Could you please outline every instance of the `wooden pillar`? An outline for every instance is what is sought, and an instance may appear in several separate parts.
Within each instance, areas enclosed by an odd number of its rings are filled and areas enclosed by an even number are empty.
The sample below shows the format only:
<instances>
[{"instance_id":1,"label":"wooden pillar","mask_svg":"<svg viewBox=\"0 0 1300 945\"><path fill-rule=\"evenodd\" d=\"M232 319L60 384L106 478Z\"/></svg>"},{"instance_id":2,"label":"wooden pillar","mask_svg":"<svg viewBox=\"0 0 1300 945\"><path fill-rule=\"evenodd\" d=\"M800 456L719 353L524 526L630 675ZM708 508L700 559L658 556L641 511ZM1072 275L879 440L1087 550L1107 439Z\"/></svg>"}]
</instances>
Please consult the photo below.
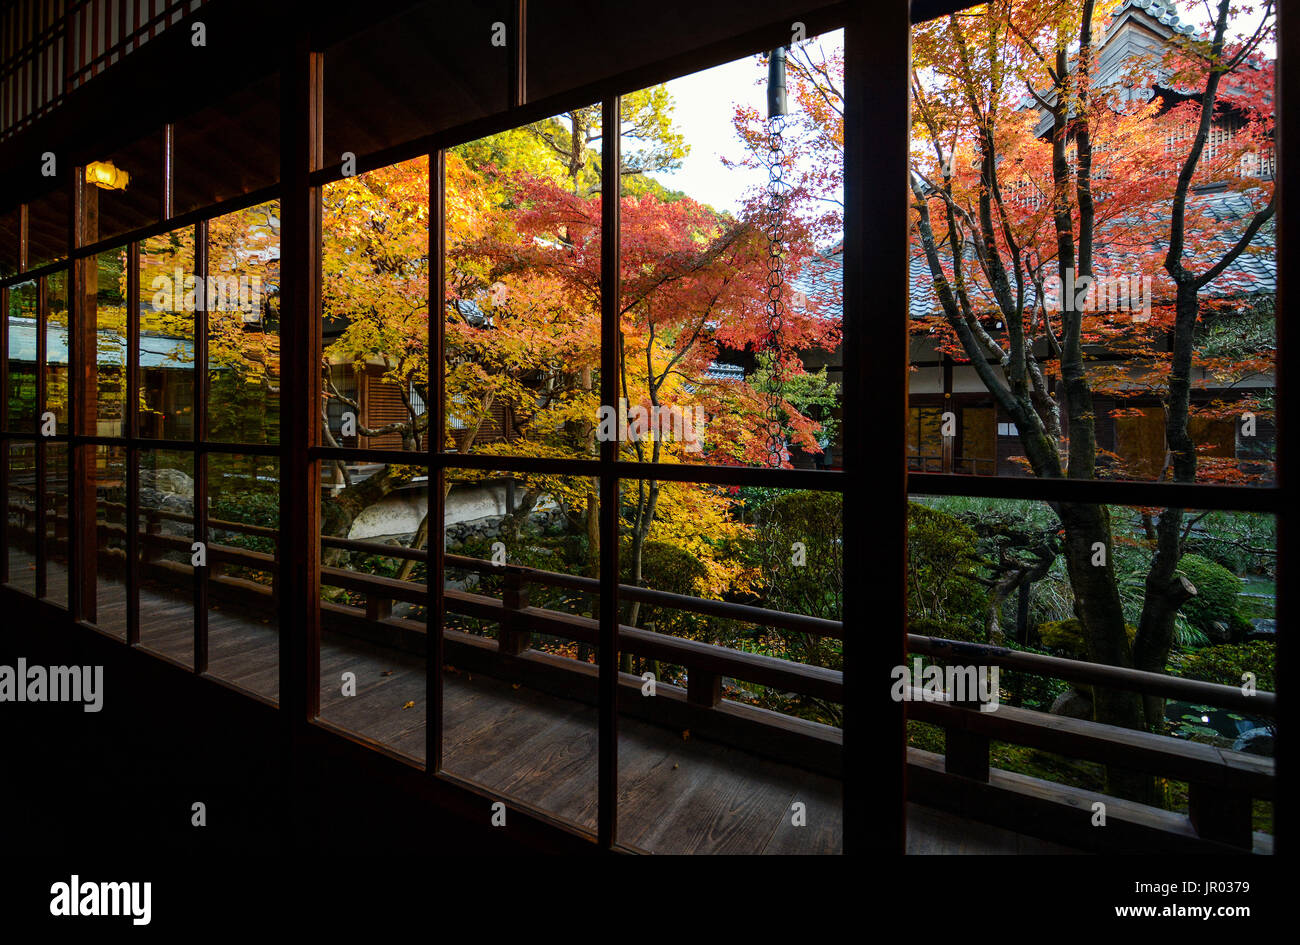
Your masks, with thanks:
<instances>
[{"instance_id":1,"label":"wooden pillar","mask_svg":"<svg viewBox=\"0 0 1300 945\"><path fill-rule=\"evenodd\" d=\"M426 771L435 775L442 767L443 689L442 667L443 663L445 609L444 586L446 473L439 458L446 446L444 373L446 244L445 227L445 152L440 150L430 155L429 176L429 249L430 267L429 290L428 380L426 403L429 419L426 438L429 454L426 590L428 594L426 668Z\"/></svg>"},{"instance_id":2,"label":"wooden pillar","mask_svg":"<svg viewBox=\"0 0 1300 945\"><path fill-rule=\"evenodd\" d=\"M320 190L310 183L310 172L320 165L323 56L312 49L308 21L287 13L283 19L281 83L281 387L282 395L280 572L280 706L292 752L304 726L319 714L319 533L320 479L318 462L311 458L308 451L319 441L321 320L319 290Z\"/></svg>"},{"instance_id":3,"label":"wooden pillar","mask_svg":"<svg viewBox=\"0 0 1300 945\"><path fill-rule=\"evenodd\" d=\"M849 4L845 28L844 213L843 309L844 391L844 472L853 484L844 495L844 574L874 576L871 583L847 580L844 597L844 723L844 852L898 854L905 851L906 736L903 703L891 699L892 668L904 664L906 632L906 555L908 327L908 200L904 183L909 157L910 14L906 0ZM882 631L869 637L851 630L870 626Z\"/></svg>"},{"instance_id":4,"label":"wooden pillar","mask_svg":"<svg viewBox=\"0 0 1300 945\"><path fill-rule=\"evenodd\" d=\"M195 442L193 504L193 541L207 543L209 538L207 525L208 501L208 455L202 447L208 438L208 283L208 224L206 220L195 225L195 262L194 267L196 308L194 315L195 351L194 374L194 418L193 427ZM200 674L208 671L208 567L194 568L194 671Z\"/></svg>"},{"instance_id":5,"label":"wooden pillar","mask_svg":"<svg viewBox=\"0 0 1300 945\"><path fill-rule=\"evenodd\" d=\"M621 444L611 438L600 443L599 537L600 577L601 582L598 609L598 689L599 695L597 836L599 846L610 849L616 841L618 780L619 594L618 504L619 479L613 467ZM617 404L620 393L617 382L621 342L619 299L620 287L620 252L621 141L619 134L611 134L605 138L602 182L601 351L601 404L612 407ZM621 98L616 95L602 101L603 128L620 128Z\"/></svg>"},{"instance_id":6,"label":"wooden pillar","mask_svg":"<svg viewBox=\"0 0 1300 945\"><path fill-rule=\"evenodd\" d=\"M77 444L76 437L94 437L97 432L97 297L98 277L96 257L85 257L73 262L69 275L69 363L70 431L73 435L70 445L69 516L70 529L69 566L69 606L74 618L94 622L97 618L97 584L98 548L95 446ZM86 182L83 168L77 166L73 173L72 215L74 248L95 243L99 239L98 210L98 188Z\"/></svg>"}]
</instances>

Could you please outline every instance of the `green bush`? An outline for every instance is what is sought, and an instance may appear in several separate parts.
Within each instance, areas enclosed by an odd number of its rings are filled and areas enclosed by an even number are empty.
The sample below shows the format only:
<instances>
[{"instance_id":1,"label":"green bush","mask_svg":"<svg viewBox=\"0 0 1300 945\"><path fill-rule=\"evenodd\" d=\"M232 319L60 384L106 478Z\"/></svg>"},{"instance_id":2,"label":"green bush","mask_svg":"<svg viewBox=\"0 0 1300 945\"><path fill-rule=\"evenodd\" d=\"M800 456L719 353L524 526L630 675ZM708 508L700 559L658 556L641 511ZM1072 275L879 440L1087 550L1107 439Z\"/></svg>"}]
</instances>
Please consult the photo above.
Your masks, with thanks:
<instances>
[{"instance_id":1,"label":"green bush","mask_svg":"<svg viewBox=\"0 0 1300 945\"><path fill-rule=\"evenodd\" d=\"M1234 627L1238 596L1244 583L1224 567L1208 559L1195 554L1184 554L1180 560L1178 570L1186 576L1197 589L1197 595L1183 604L1182 611L1190 623L1202 630L1210 630L1215 622L1230 627Z\"/></svg>"},{"instance_id":2,"label":"green bush","mask_svg":"<svg viewBox=\"0 0 1300 945\"><path fill-rule=\"evenodd\" d=\"M689 552L668 542L646 540L642 552L642 581L645 586L667 592L693 596L700 596L698 582L706 578L708 573L705 565ZM620 554L623 582L631 582L630 540L625 539Z\"/></svg>"},{"instance_id":3,"label":"green bush","mask_svg":"<svg viewBox=\"0 0 1300 945\"><path fill-rule=\"evenodd\" d=\"M1076 618L1070 618L1065 620L1046 622L1038 625L1037 630L1042 645L1048 649L1061 651L1076 659L1088 659L1086 642L1083 635L1081 622ZM1136 635L1137 629L1133 624L1126 624L1126 634L1131 647Z\"/></svg>"},{"instance_id":4,"label":"green bush","mask_svg":"<svg viewBox=\"0 0 1300 945\"><path fill-rule=\"evenodd\" d=\"M987 594L983 586L975 579L980 561L976 548L977 536L974 530L953 515L918 503L908 503L908 618L915 633L933 633L920 627L947 627L942 635L982 641Z\"/></svg>"},{"instance_id":5,"label":"green bush","mask_svg":"<svg viewBox=\"0 0 1300 945\"><path fill-rule=\"evenodd\" d=\"M1244 643L1213 646L1178 655L1172 662L1171 671L1182 677L1238 687L1242 685L1242 675L1247 672L1255 674L1257 690L1276 691L1275 667L1276 645L1271 641L1256 640Z\"/></svg>"},{"instance_id":6,"label":"green bush","mask_svg":"<svg viewBox=\"0 0 1300 945\"><path fill-rule=\"evenodd\" d=\"M764 578L763 604L773 609L836 620L842 617L843 565L843 547L840 535L843 512L842 495L833 492L785 491L772 496L765 496L753 513L755 532L746 554L761 570ZM792 550L796 541L803 544L803 562L799 564L792 562Z\"/></svg>"}]
</instances>

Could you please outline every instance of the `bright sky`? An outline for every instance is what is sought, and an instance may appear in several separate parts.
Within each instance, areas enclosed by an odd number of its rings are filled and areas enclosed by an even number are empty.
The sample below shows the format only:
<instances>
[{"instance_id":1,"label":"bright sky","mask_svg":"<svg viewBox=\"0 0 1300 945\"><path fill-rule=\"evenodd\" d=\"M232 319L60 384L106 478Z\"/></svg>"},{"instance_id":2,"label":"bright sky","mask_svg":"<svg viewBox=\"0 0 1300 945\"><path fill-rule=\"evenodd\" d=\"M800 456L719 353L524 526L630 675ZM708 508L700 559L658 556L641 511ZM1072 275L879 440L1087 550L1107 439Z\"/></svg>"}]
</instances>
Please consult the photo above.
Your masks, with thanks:
<instances>
[{"instance_id":1,"label":"bright sky","mask_svg":"<svg viewBox=\"0 0 1300 945\"><path fill-rule=\"evenodd\" d=\"M756 55L745 58L671 81L666 85L675 100L674 119L692 148L677 173L652 175L667 187L681 191L718 209L738 213L745 191L764 184L767 176L762 170L726 169L720 160L724 156L739 160L745 149L731 122L736 102L752 105L762 114L766 114L766 70ZM1202 27L1205 17L1202 5L1185 3L1181 5L1183 21ZM1233 18L1231 30L1235 33L1252 31L1259 21L1260 10L1253 16L1239 14ZM821 40L826 50L843 45L842 31L823 34ZM1276 54L1271 44L1266 44L1262 51L1268 57Z\"/></svg>"},{"instance_id":2,"label":"bright sky","mask_svg":"<svg viewBox=\"0 0 1300 945\"><path fill-rule=\"evenodd\" d=\"M733 125L733 115L736 104L751 105L762 115L766 115L767 70L757 55L745 58L671 81L666 85L675 102L674 120L690 145L690 152L677 173L652 175L667 187L681 191L718 209L739 213L746 191L766 185L767 175L764 170L728 169L721 163L723 155L737 161L744 155L745 147ZM843 31L835 30L815 38L827 52L843 46Z\"/></svg>"},{"instance_id":3,"label":"bright sky","mask_svg":"<svg viewBox=\"0 0 1300 945\"><path fill-rule=\"evenodd\" d=\"M677 173L652 175L667 187L681 191L718 209L738 213L745 190L766 183L766 172L724 168L721 159L723 155L737 160L744 154L744 146L732 123L735 103L750 103L765 115L766 103L766 70L754 56L670 81L667 86L675 101L674 120L690 145L690 152Z\"/></svg>"}]
</instances>

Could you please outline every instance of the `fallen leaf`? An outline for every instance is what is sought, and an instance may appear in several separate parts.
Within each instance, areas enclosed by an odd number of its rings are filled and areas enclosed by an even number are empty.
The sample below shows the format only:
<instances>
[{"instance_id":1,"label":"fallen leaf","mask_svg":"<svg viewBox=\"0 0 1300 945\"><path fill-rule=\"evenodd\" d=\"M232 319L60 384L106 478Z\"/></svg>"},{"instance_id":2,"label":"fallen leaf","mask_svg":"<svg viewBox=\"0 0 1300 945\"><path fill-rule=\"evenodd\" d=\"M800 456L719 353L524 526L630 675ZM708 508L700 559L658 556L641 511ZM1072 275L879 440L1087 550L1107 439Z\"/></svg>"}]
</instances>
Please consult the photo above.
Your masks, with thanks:
<instances>
[{"instance_id":1,"label":"fallen leaf","mask_svg":"<svg viewBox=\"0 0 1300 945\"><path fill-rule=\"evenodd\" d=\"M521 684L517 683L511 685L513 690L518 690L521 688Z\"/></svg>"},{"instance_id":2,"label":"fallen leaf","mask_svg":"<svg viewBox=\"0 0 1300 945\"><path fill-rule=\"evenodd\" d=\"M393 675L393 671L390 670L381 672L381 676L387 677Z\"/></svg>"},{"instance_id":3,"label":"fallen leaf","mask_svg":"<svg viewBox=\"0 0 1300 945\"><path fill-rule=\"evenodd\" d=\"M682 734L682 738L684 741L688 741L690 737L690 733L689 729L687 730L683 730Z\"/></svg>"},{"instance_id":4,"label":"fallen leaf","mask_svg":"<svg viewBox=\"0 0 1300 945\"><path fill-rule=\"evenodd\" d=\"M414 707L415 704L414 701L408 701L403 707L403 709L408 709Z\"/></svg>"}]
</instances>

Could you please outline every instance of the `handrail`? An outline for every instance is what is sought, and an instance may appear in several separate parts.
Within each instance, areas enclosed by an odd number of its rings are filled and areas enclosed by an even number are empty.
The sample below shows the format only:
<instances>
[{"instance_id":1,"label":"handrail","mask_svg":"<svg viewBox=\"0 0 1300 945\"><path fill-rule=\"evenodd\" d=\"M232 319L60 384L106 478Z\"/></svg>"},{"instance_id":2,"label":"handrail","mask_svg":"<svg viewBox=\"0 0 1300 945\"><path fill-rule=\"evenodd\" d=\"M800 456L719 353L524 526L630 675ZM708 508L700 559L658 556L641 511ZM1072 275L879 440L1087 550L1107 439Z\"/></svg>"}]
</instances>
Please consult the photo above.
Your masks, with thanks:
<instances>
[{"instance_id":1,"label":"handrail","mask_svg":"<svg viewBox=\"0 0 1300 945\"><path fill-rule=\"evenodd\" d=\"M908 651L948 659L973 658L988 664L1035 673L1044 676L1097 685L1242 710L1254 714L1276 717L1276 694L1262 690L1249 696L1238 687L1178 677L1131 668L1114 666L1020 651L994 645L963 642L908 633Z\"/></svg>"},{"instance_id":2,"label":"handrail","mask_svg":"<svg viewBox=\"0 0 1300 945\"><path fill-rule=\"evenodd\" d=\"M998 646L908 634L908 651L946 659L965 658L1060 679L1198 702L1275 718L1276 694L1260 690L1249 696L1237 687L1181 678L1158 673L1020 651ZM705 599L619 583L618 594L625 599L843 640L843 628L840 622L724 601ZM446 554L444 560L451 567L483 574L496 574L521 584L533 583L597 594L602 587L599 579L512 564L501 565L469 556ZM377 611L383 613L393 599L413 603L426 603L424 585L336 568L322 568L323 583L362 593L378 602ZM369 552L387 557L427 560L426 550L324 536L321 544L345 550ZM209 548L217 548L217 559L238 564L240 556L247 556L246 565L261 570L275 571L273 556L209 542ZM217 529L275 538L275 528L210 520L209 524ZM149 509L140 513L177 521L192 521L191 517L173 511ZM108 507L124 508L118 503L100 503ZM539 616L539 608L527 608ZM183 550L177 538L176 550Z\"/></svg>"},{"instance_id":3,"label":"handrail","mask_svg":"<svg viewBox=\"0 0 1300 945\"><path fill-rule=\"evenodd\" d=\"M620 598L712 616L775 627L813 635L843 639L843 627L840 621L778 611L726 601L712 600L620 583L617 587ZM483 574L498 573L518 573L526 582L566 588L598 594L602 587L599 579L548 571L521 565L496 565L489 561L449 553L444 559L450 566Z\"/></svg>"},{"instance_id":4,"label":"handrail","mask_svg":"<svg viewBox=\"0 0 1300 945\"><path fill-rule=\"evenodd\" d=\"M944 769L954 791L961 792L960 781L990 783L990 745L995 739L1188 782L1189 819L1198 839L1245 849L1252 845L1251 804L1254 797L1271 798L1276 788L1273 760L1170 737L1005 705L989 713L945 696L935 700L913 687L908 717L942 727L945 733ZM740 679L833 702L843 702L843 675L840 671L742 651L635 627L619 626L618 647L646 658L674 662L687 668L686 702L695 710L722 710L722 678ZM499 623L497 641L485 641L505 674L525 670L535 632L591 644L597 642L599 625L596 619L529 605L526 586L536 583L596 590L598 580L448 554L449 565L503 576L502 598L449 589L443 591L447 610ZM1012 650L1008 648L908 634L908 651L953 660L976 661L1060 678L1224 705L1268 716L1276 713L1275 694L1262 691L1249 698L1234 687ZM392 615L392 601L427 604L426 585L326 566L321 568L321 582L364 594L366 607L322 601L323 615L427 635L424 622ZM221 564L235 564L275 573L279 565L274 556L209 541L210 580L232 591L272 596L274 589L221 574ZM146 531L140 536L142 547L189 552L189 538ZM640 599L721 607L729 614L739 606L652 591ZM147 560L148 567L182 576L193 571L185 563ZM582 665L554 659L549 665L578 674ZM125 531L124 524L99 523L101 530ZM750 608L764 618L793 617ZM1066 819L1075 816L1073 808L1059 813Z\"/></svg>"}]
</instances>

